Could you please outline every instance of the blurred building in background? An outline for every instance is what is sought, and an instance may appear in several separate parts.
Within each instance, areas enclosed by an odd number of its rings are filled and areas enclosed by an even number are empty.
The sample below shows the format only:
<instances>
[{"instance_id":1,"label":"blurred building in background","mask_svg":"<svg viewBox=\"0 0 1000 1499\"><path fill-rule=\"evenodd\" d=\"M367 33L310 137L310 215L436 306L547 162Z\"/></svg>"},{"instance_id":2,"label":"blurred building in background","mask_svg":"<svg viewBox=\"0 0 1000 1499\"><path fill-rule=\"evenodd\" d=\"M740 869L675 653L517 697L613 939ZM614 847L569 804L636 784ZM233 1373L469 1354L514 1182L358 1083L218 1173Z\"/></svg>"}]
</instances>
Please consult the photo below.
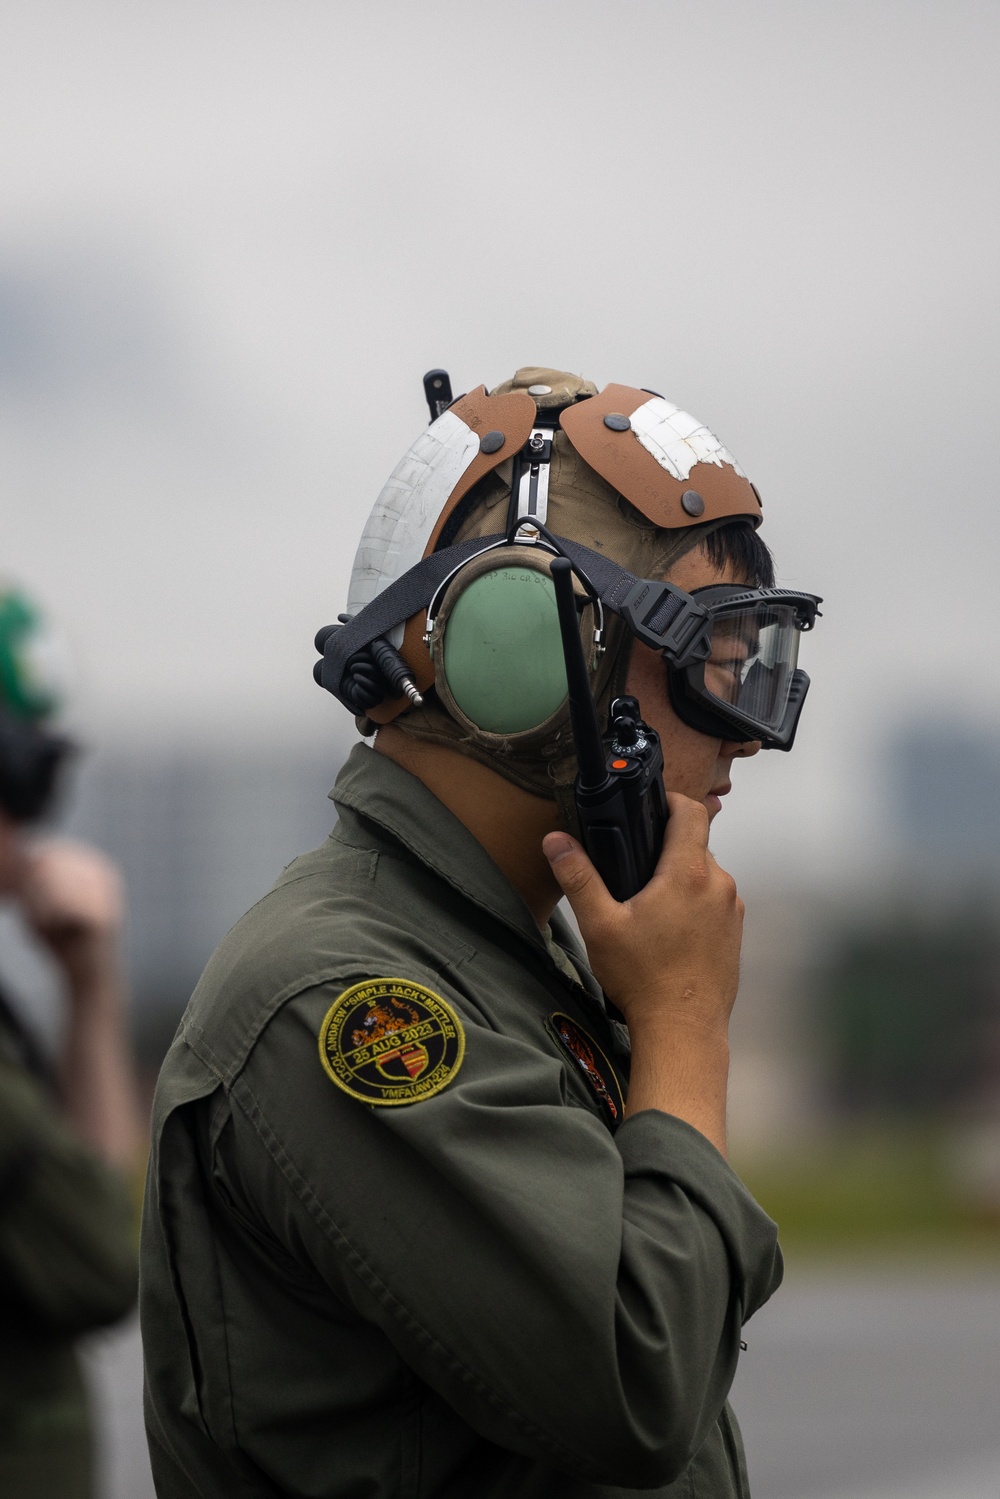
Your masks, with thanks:
<instances>
[{"instance_id":1,"label":"blurred building in background","mask_svg":"<svg viewBox=\"0 0 1000 1499\"><path fill-rule=\"evenodd\" d=\"M930 1238L993 1229L1000 1223L1000 795L1000 739L969 721L937 726L905 721L888 737L884 757L888 837L874 840L869 859L849 882L802 881L749 894L741 994L734 1021L733 1144L758 1192L790 1232L800 1229L824 1241L900 1236Z\"/></svg>"},{"instance_id":2,"label":"blurred building in background","mask_svg":"<svg viewBox=\"0 0 1000 1499\"><path fill-rule=\"evenodd\" d=\"M927 725L915 722L902 725L890 738L885 768L896 847L877 888L867 890L826 928L814 993L830 1099L839 1110L914 1116L959 1108L1000 1088L1000 738L969 723Z\"/></svg>"},{"instance_id":3,"label":"blurred building in background","mask_svg":"<svg viewBox=\"0 0 1000 1499\"><path fill-rule=\"evenodd\" d=\"M895 822L905 854L907 877L937 891L952 887L969 890L982 879L986 889L1000 884L1000 726L993 729L967 722L923 724L917 721L899 727L890 742L888 758Z\"/></svg>"},{"instance_id":4,"label":"blurred building in background","mask_svg":"<svg viewBox=\"0 0 1000 1499\"><path fill-rule=\"evenodd\" d=\"M208 956L231 925L268 890L287 863L325 839L336 817L327 795L345 752L337 743L320 749L255 743L238 749L196 744L160 749L120 747L96 754L81 764L63 832L92 841L111 854L123 870L127 895L127 953L133 997L134 1032L139 1061L149 1069L158 1065ZM50 997L52 979L40 958L14 939L2 944L14 994L20 994L44 1031L56 1012Z\"/></svg>"}]
</instances>

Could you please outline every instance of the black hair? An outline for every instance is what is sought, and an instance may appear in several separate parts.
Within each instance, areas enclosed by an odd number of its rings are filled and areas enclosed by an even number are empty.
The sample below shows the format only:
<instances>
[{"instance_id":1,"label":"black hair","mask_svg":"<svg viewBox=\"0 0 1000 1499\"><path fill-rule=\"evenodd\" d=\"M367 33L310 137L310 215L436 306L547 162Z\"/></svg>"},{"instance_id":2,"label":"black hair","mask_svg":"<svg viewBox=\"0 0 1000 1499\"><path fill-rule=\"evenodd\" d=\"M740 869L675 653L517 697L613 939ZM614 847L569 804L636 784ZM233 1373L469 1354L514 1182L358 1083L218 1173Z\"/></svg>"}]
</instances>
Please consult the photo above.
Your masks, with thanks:
<instances>
[{"instance_id":1,"label":"black hair","mask_svg":"<svg viewBox=\"0 0 1000 1499\"><path fill-rule=\"evenodd\" d=\"M752 524L740 519L708 532L701 544L708 559L717 570L730 569L741 581L745 580L748 586L770 588L775 586L775 571L773 559L769 549Z\"/></svg>"}]
</instances>

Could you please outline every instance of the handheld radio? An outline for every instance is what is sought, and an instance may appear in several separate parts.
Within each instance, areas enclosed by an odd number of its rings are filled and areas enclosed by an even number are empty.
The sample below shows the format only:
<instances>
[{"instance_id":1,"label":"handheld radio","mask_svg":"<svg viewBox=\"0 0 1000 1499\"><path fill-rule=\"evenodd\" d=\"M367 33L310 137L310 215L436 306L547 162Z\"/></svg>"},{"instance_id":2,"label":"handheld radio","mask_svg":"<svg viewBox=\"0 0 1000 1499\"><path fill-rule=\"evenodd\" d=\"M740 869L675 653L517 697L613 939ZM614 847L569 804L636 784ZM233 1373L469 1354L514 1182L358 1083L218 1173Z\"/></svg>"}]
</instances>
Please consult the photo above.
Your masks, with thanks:
<instances>
[{"instance_id":1,"label":"handheld radio","mask_svg":"<svg viewBox=\"0 0 1000 1499\"><path fill-rule=\"evenodd\" d=\"M616 901L628 900L650 880L661 851L668 817L663 780L663 757L659 737L641 718L637 700L631 697L616 697L611 708L611 746L606 752L588 679L572 582L572 565L566 558L557 558L551 563L567 677L569 705L579 769L574 790L584 847Z\"/></svg>"}]
</instances>

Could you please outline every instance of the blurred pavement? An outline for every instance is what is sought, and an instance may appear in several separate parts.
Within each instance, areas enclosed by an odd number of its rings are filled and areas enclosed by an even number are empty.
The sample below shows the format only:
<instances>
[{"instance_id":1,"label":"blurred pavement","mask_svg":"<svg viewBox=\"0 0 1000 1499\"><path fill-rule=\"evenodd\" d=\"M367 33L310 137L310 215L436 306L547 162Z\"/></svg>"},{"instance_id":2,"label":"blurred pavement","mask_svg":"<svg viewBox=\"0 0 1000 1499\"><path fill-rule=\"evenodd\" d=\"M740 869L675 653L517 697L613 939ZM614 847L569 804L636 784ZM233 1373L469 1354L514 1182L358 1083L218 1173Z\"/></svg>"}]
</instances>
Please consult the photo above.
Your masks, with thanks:
<instances>
[{"instance_id":1,"label":"blurred pavement","mask_svg":"<svg viewBox=\"0 0 1000 1499\"><path fill-rule=\"evenodd\" d=\"M1000 1269L929 1268L921 1270L869 1265L852 1270L839 1267L791 1273L783 1290L746 1328L748 1350L743 1356L732 1399L746 1439L754 1499L997 1499L1000 1494ZM136 1323L91 1341L88 1356L105 1436L105 1481L98 1499L153 1499L141 1419L141 1359Z\"/></svg>"},{"instance_id":2,"label":"blurred pavement","mask_svg":"<svg viewBox=\"0 0 1000 1499\"><path fill-rule=\"evenodd\" d=\"M776 1298L746 1325L746 1344L732 1398L744 1434L754 1499L999 1499L1000 1484L1000 1270L943 1266L920 1269L871 1264L791 1272Z\"/></svg>"},{"instance_id":3,"label":"blurred pavement","mask_svg":"<svg viewBox=\"0 0 1000 1499\"><path fill-rule=\"evenodd\" d=\"M146 1446L142 1412L142 1361L137 1314L118 1328L89 1337L85 1343L85 1361L98 1424L99 1481L96 1488L96 1499L155 1499Z\"/></svg>"}]
</instances>

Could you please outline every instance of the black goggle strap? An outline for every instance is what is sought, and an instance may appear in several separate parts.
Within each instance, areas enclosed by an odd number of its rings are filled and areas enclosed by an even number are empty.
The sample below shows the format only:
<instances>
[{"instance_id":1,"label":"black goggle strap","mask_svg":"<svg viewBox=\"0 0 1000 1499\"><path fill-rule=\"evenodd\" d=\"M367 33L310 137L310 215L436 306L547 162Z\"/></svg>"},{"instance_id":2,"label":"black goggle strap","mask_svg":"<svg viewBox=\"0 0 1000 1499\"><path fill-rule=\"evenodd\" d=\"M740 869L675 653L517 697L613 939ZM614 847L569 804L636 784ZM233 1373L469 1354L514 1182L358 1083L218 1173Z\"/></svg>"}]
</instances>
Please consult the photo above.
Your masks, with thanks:
<instances>
[{"instance_id":1,"label":"black goggle strap","mask_svg":"<svg viewBox=\"0 0 1000 1499\"><path fill-rule=\"evenodd\" d=\"M623 618L634 636L664 654L678 666L688 666L707 659L710 653L710 617L705 607L675 585L637 578L612 560L580 544L555 535L537 521L533 527L552 551L567 558L599 612L595 642L598 652L603 650L603 610L605 606ZM523 525L516 534L508 533L508 540L523 542L532 538Z\"/></svg>"},{"instance_id":2,"label":"black goggle strap","mask_svg":"<svg viewBox=\"0 0 1000 1499\"><path fill-rule=\"evenodd\" d=\"M591 599L623 617L634 636L663 653L680 669L709 658L711 623L708 611L687 593L671 584L637 578L608 558L580 544L550 534L539 520L530 525L553 551L568 558ZM516 516L508 534L471 538L424 558L345 624L321 628L316 637L316 648L323 653L316 680L342 702L341 687L348 659L425 609L432 609L450 579L477 554L512 543L529 544L533 539Z\"/></svg>"}]
</instances>

